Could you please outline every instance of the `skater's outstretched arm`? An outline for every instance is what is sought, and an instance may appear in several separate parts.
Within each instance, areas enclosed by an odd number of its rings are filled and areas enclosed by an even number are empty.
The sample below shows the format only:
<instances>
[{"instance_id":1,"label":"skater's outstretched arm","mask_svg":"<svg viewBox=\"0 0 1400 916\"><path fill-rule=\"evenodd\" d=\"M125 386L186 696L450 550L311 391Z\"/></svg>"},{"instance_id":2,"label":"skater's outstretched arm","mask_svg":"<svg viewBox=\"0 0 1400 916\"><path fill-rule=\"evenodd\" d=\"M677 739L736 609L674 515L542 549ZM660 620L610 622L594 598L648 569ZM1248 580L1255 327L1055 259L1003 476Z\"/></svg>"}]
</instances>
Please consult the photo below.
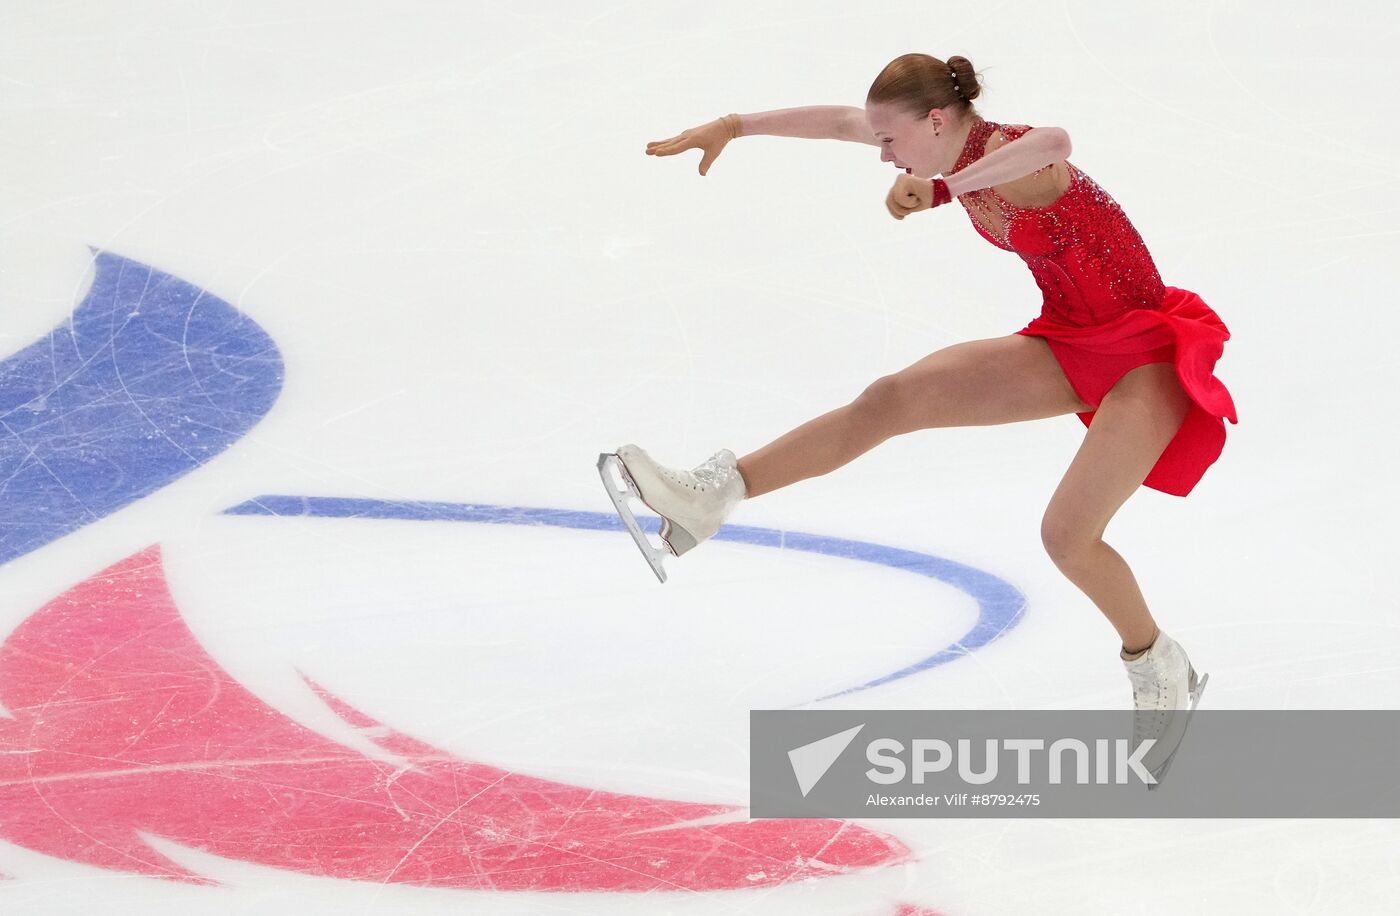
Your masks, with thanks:
<instances>
[{"instance_id":1,"label":"skater's outstretched arm","mask_svg":"<svg viewBox=\"0 0 1400 916\"><path fill-rule=\"evenodd\" d=\"M811 106L748 114L729 114L703 125L689 129L669 139L649 142L646 148L647 155L668 156L691 149L701 149L703 153L699 168L700 175L706 175L711 165L729 141L745 135L765 135L817 139L831 139L866 143L876 146L881 145L871 132L864 109L847 106Z\"/></svg>"},{"instance_id":2,"label":"skater's outstretched arm","mask_svg":"<svg viewBox=\"0 0 1400 916\"><path fill-rule=\"evenodd\" d=\"M781 136L815 139L830 139L864 143L878 147L881 143L872 133L865 109L851 106L809 106L740 115L742 134Z\"/></svg>"}]
</instances>

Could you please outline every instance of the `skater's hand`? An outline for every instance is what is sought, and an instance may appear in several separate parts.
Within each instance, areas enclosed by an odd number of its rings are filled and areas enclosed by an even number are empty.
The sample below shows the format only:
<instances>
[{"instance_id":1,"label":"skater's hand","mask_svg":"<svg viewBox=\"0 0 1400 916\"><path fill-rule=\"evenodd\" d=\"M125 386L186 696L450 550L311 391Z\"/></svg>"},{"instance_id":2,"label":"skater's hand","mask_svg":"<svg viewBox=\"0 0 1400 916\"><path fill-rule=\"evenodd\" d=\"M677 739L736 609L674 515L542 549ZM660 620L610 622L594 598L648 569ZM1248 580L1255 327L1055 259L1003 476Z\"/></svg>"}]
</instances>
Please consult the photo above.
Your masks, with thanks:
<instances>
[{"instance_id":1,"label":"skater's hand","mask_svg":"<svg viewBox=\"0 0 1400 916\"><path fill-rule=\"evenodd\" d=\"M886 207L892 216L900 220L912 213L932 208L934 195L932 185L928 179L918 178L908 173L901 173L897 177L886 199Z\"/></svg>"},{"instance_id":2,"label":"skater's hand","mask_svg":"<svg viewBox=\"0 0 1400 916\"><path fill-rule=\"evenodd\" d=\"M910 213L932 208L951 202L952 198L947 183L941 178L935 178L931 180L914 177L910 169L906 169L906 173L898 176L886 199L887 210L897 219L902 219Z\"/></svg>"},{"instance_id":3,"label":"skater's hand","mask_svg":"<svg viewBox=\"0 0 1400 916\"><path fill-rule=\"evenodd\" d=\"M701 126L689 129L670 139L647 143L646 155L670 156L686 150L698 148L704 152L699 165L699 173L704 176L727 143L738 136L740 131L740 120L737 114L730 114Z\"/></svg>"}]
</instances>

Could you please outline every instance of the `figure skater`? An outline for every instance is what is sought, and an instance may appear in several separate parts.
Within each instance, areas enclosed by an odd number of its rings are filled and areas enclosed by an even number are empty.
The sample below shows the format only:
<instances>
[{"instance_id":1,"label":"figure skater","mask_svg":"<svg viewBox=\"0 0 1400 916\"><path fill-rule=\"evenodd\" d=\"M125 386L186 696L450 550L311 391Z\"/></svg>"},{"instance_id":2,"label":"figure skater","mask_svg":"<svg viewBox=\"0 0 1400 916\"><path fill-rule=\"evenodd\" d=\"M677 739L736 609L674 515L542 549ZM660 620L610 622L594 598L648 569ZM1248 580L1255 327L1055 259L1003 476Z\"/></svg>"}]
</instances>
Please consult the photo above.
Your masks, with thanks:
<instances>
[{"instance_id":1,"label":"figure skater","mask_svg":"<svg viewBox=\"0 0 1400 916\"><path fill-rule=\"evenodd\" d=\"M1161 740L1144 762L1157 774L1166 769L1186 720L1204 686L1180 645L1159 629L1127 563L1102 537L1114 514L1140 485L1184 497L1220 454L1225 438L1224 418L1237 422L1231 396L1212 371L1230 334L1215 312L1192 291L1164 286L1148 250L1118 204L1084 172L1066 160L1072 149L1065 129L988 122L972 106L982 89L969 59L907 54L889 63L871 85L864 107L814 106L724 117L647 146L646 154L664 157L700 148L702 177L731 139L764 135L852 141L881 148L881 160L901 169L884 203L895 220L958 200L979 235L1025 261L1043 294L1041 314L1013 335L952 345L873 382L851 403L811 420L742 459L726 448L689 472L661 466L635 444L599 458L620 462L628 488L662 518L662 539L677 558L714 534L737 503L830 472L894 436L928 428L1001 424L1077 413L1088 430L1045 511L1040 534L1052 562L1097 606L1117 631L1134 696L1136 738L1148 733Z\"/></svg>"}]
</instances>

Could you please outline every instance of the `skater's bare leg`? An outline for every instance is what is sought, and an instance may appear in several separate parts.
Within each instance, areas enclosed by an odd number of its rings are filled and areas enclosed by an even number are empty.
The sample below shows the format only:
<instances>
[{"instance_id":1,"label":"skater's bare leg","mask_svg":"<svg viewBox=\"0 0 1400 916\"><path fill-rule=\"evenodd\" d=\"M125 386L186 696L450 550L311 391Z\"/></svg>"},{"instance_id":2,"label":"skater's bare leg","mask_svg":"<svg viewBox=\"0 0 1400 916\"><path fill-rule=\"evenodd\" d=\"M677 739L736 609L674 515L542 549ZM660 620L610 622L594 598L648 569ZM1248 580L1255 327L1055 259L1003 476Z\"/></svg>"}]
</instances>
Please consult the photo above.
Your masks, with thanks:
<instances>
[{"instance_id":1,"label":"skater's bare leg","mask_svg":"<svg viewBox=\"0 0 1400 916\"><path fill-rule=\"evenodd\" d=\"M1042 524L1042 540L1055 565L1094 602L1119 633L1124 649L1130 653L1149 647L1158 630L1130 568L1119 554L1101 539L1110 520L1131 494L1136 491L1182 423L1190 405L1171 363L1155 363L1132 370L1105 396L1079 450L1048 505Z\"/></svg>"},{"instance_id":2,"label":"skater's bare leg","mask_svg":"<svg viewBox=\"0 0 1400 916\"><path fill-rule=\"evenodd\" d=\"M967 342L938 351L902 370L873 382L854 402L815 418L738 461L749 499L795 482L831 472L892 437L920 429L1001 424L1050 417L1092 409L1076 395L1043 339L1021 335Z\"/></svg>"}]
</instances>

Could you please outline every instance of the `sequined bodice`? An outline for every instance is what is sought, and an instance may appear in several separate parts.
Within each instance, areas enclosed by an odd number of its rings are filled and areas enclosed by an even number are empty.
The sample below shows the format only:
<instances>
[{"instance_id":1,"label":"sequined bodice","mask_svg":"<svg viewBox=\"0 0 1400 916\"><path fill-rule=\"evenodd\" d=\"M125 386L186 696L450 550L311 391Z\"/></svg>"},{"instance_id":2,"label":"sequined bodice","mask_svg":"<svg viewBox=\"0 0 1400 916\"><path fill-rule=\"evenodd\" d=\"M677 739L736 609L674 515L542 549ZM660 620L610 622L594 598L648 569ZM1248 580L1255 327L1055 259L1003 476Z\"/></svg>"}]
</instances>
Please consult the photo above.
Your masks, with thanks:
<instances>
[{"instance_id":1,"label":"sequined bodice","mask_svg":"<svg viewBox=\"0 0 1400 916\"><path fill-rule=\"evenodd\" d=\"M1086 174L1066 161L1070 179L1068 188L1053 203L1040 207L1020 207L1009 202L991 188L968 192L958 198L978 232L999 248L1017 253L1027 264L1044 296L1042 314L1066 323L1081 326L1105 323L1134 308L1159 308L1166 290L1147 247L1118 204ZM978 118L970 132L960 158L949 174L958 172L985 155L988 140L999 130L1009 143L1032 129L1024 125L1003 125Z\"/></svg>"}]
</instances>

